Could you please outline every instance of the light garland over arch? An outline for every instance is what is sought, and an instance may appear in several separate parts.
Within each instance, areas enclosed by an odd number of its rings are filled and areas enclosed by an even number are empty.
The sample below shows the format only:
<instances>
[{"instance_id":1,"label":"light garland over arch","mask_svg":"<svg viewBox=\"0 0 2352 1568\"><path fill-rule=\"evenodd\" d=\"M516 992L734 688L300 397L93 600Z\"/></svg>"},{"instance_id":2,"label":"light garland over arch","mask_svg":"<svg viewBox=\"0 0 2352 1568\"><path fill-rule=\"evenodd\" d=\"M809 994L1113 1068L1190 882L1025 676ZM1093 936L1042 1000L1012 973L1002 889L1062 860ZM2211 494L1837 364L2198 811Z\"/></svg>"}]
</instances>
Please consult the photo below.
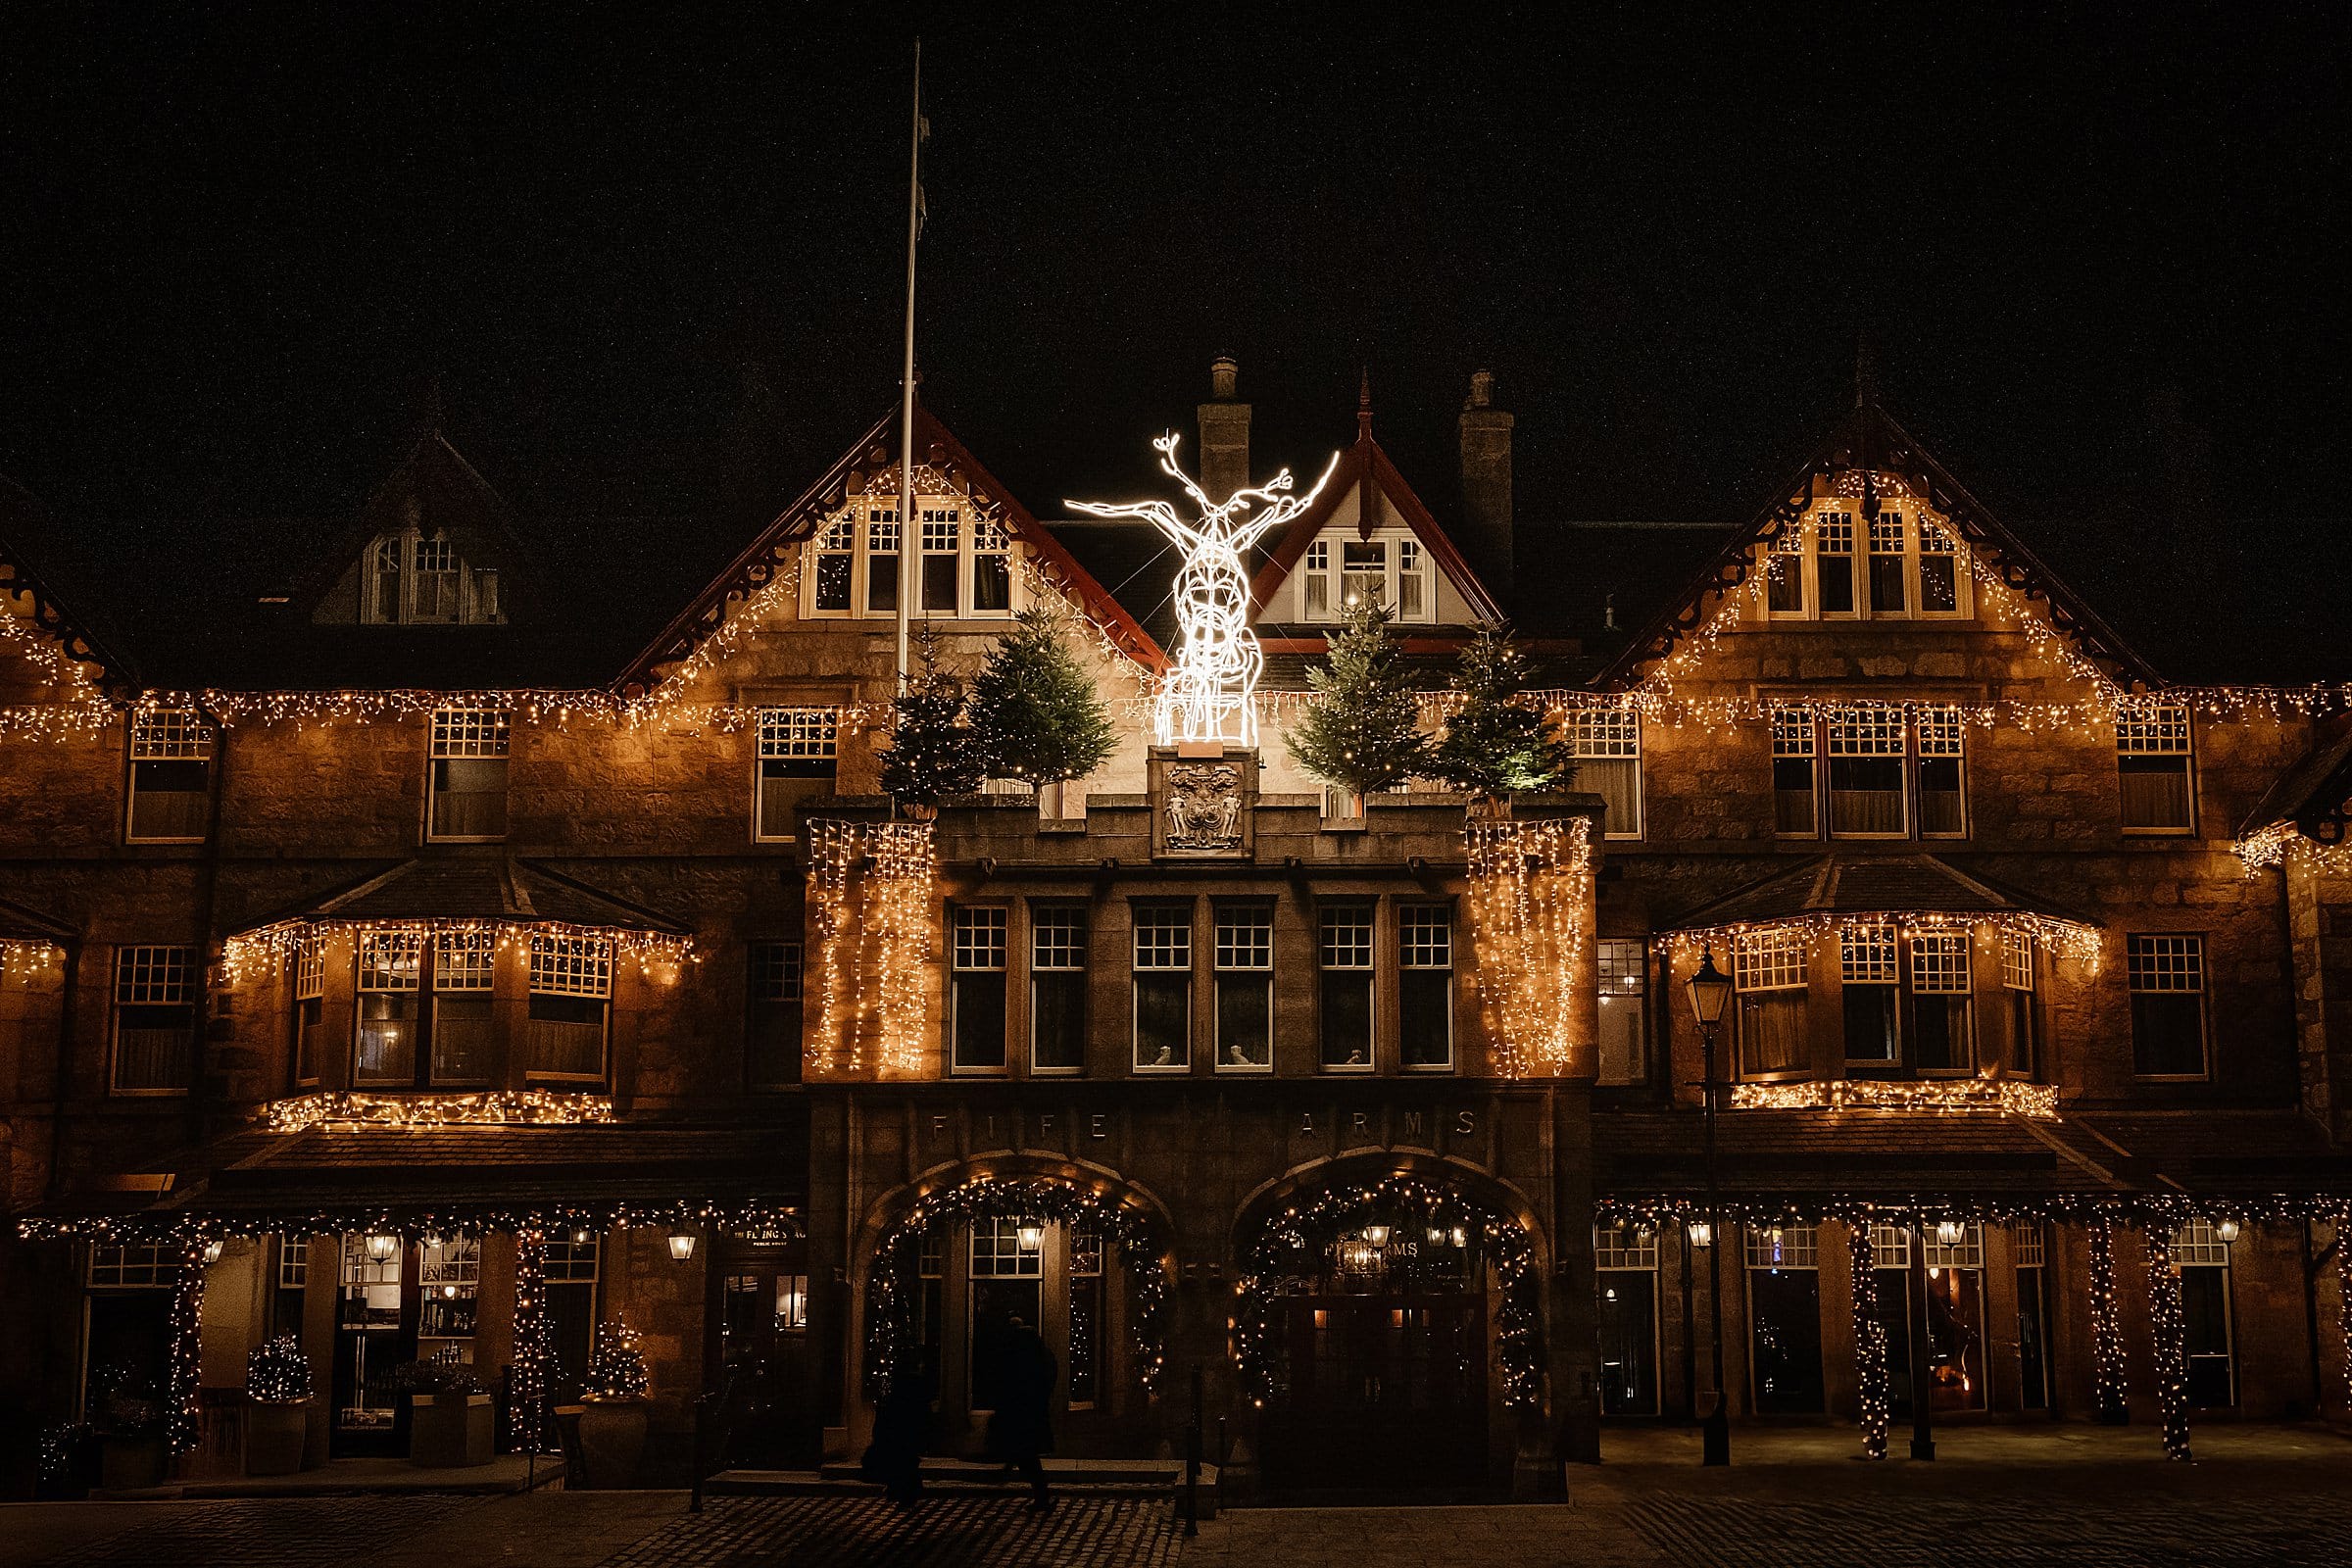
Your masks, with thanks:
<instances>
[{"instance_id":1,"label":"light garland over arch","mask_svg":"<svg viewBox=\"0 0 2352 1568\"><path fill-rule=\"evenodd\" d=\"M1531 1409L1542 1400L1544 1368L1539 1282L1532 1240L1518 1219L1450 1186L1398 1173L1372 1181L1336 1184L1268 1215L1241 1251L1232 1331L1233 1353L1244 1395L1261 1408L1276 1392L1274 1310L1286 1280L1323 1272L1323 1250L1347 1232L1370 1224L1402 1222L1477 1235L1486 1259L1495 1266L1502 1298L1496 1320L1496 1355L1505 1405Z\"/></svg>"},{"instance_id":2,"label":"light garland over arch","mask_svg":"<svg viewBox=\"0 0 2352 1568\"><path fill-rule=\"evenodd\" d=\"M920 1251L923 1239L935 1226L983 1219L1034 1219L1095 1229L1115 1251L1127 1283L1127 1312L1137 1380L1149 1396L1158 1395L1165 1373L1165 1304L1171 1281L1162 1244L1145 1209L1062 1177L982 1177L928 1192L881 1235L871 1259L864 1342L864 1380L869 1398L882 1400L906 1354L919 1347Z\"/></svg>"}]
</instances>

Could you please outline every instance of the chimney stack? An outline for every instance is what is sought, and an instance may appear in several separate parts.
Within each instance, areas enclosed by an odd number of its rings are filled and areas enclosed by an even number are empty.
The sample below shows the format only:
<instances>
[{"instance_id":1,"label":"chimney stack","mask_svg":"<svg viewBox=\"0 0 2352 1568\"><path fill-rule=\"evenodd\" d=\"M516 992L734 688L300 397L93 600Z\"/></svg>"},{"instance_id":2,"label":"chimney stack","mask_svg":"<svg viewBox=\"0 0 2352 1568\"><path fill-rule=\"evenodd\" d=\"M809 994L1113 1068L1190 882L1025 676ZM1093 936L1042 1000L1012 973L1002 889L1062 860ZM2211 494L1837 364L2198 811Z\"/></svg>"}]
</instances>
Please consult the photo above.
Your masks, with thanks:
<instances>
[{"instance_id":1,"label":"chimney stack","mask_svg":"<svg viewBox=\"0 0 2352 1568\"><path fill-rule=\"evenodd\" d=\"M1493 407L1494 375L1487 369L1475 370L1459 421L1461 485L1464 509L1463 545L1492 590L1508 601L1513 568L1512 414Z\"/></svg>"},{"instance_id":2,"label":"chimney stack","mask_svg":"<svg viewBox=\"0 0 2352 1568\"><path fill-rule=\"evenodd\" d=\"M1249 441L1251 406L1237 399L1238 363L1230 356L1220 356L1211 365L1211 400L1198 406L1200 486L1213 503L1222 503L1250 482Z\"/></svg>"}]
</instances>

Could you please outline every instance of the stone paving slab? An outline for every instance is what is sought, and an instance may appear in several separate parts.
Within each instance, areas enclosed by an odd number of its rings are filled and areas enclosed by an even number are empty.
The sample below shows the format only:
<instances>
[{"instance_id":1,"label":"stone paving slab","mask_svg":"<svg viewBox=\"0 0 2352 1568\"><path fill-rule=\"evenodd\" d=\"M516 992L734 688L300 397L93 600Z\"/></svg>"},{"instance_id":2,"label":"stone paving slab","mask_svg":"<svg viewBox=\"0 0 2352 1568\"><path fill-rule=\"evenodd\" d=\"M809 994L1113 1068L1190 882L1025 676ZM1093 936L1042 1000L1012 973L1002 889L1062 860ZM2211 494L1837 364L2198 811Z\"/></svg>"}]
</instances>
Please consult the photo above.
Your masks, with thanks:
<instances>
[{"instance_id":1,"label":"stone paving slab","mask_svg":"<svg viewBox=\"0 0 2352 1568\"><path fill-rule=\"evenodd\" d=\"M1047 1517L1030 1516L1022 1494L986 1496L931 1496L909 1514L879 1498L728 1497L710 1500L703 1515L688 1515L608 1560L607 1568L749 1568L753 1564L843 1568L1160 1568L1174 1561L1171 1511L1165 1500L1063 1499Z\"/></svg>"}]
</instances>

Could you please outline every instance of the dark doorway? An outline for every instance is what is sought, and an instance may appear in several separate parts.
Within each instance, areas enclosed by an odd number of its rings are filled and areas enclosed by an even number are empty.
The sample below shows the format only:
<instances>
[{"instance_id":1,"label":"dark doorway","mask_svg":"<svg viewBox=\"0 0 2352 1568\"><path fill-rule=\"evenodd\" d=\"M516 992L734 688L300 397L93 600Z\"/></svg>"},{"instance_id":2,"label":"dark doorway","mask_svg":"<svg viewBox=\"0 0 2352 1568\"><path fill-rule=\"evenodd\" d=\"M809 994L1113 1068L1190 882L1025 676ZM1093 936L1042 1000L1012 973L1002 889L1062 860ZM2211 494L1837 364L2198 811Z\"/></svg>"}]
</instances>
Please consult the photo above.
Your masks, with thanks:
<instances>
[{"instance_id":1,"label":"dark doorway","mask_svg":"<svg viewBox=\"0 0 2352 1568\"><path fill-rule=\"evenodd\" d=\"M1820 1413L1825 1409L1818 1271L1811 1268L1754 1268L1750 1271L1752 1399L1758 1414Z\"/></svg>"}]
</instances>

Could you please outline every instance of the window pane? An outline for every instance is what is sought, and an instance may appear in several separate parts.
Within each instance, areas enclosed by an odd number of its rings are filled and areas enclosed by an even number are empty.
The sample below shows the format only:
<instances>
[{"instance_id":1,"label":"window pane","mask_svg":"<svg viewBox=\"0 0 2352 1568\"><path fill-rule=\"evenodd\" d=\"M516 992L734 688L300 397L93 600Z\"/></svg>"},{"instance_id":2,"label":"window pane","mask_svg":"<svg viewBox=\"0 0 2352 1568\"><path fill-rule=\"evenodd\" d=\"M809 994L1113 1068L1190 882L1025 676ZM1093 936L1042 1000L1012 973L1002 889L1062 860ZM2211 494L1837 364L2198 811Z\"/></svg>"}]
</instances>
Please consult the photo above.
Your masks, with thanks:
<instances>
[{"instance_id":1,"label":"window pane","mask_svg":"<svg viewBox=\"0 0 2352 1568\"><path fill-rule=\"evenodd\" d=\"M1373 977L1369 971L1328 970L1323 974L1321 990L1321 1060L1326 1067L1369 1067L1372 1060Z\"/></svg>"},{"instance_id":2,"label":"window pane","mask_svg":"<svg viewBox=\"0 0 2352 1568\"><path fill-rule=\"evenodd\" d=\"M1604 941L1597 944L1599 1040L1598 1045L1598 1082L1605 1084L1635 1084L1646 1081L1648 1074L1646 1044L1646 997L1647 957L1644 943L1625 941Z\"/></svg>"},{"instance_id":3,"label":"window pane","mask_svg":"<svg viewBox=\"0 0 2352 1568\"><path fill-rule=\"evenodd\" d=\"M981 554L973 558L973 609L979 612L1009 611L1009 586L1010 576L1007 557L1001 554Z\"/></svg>"},{"instance_id":4,"label":"window pane","mask_svg":"<svg viewBox=\"0 0 2352 1568\"><path fill-rule=\"evenodd\" d=\"M954 1025L954 1065L962 1068L997 1068L1004 1065L1005 978L1003 972L958 972L955 975L953 990Z\"/></svg>"},{"instance_id":5,"label":"window pane","mask_svg":"<svg viewBox=\"0 0 2352 1568\"><path fill-rule=\"evenodd\" d=\"M1843 986L1844 1053L1848 1062L1894 1062L1900 1057L1896 1019L1897 989L1894 985L1848 982Z\"/></svg>"},{"instance_id":6,"label":"window pane","mask_svg":"<svg viewBox=\"0 0 2352 1568\"><path fill-rule=\"evenodd\" d=\"M1920 564L1923 612L1930 613L1949 613L1957 611L1956 570L1955 558L1949 554L1922 554Z\"/></svg>"},{"instance_id":7,"label":"window pane","mask_svg":"<svg viewBox=\"0 0 2352 1568\"><path fill-rule=\"evenodd\" d=\"M368 991L359 995L358 1029L354 1073L356 1083L412 1085L416 1078L416 995L414 991L392 992Z\"/></svg>"},{"instance_id":8,"label":"window pane","mask_svg":"<svg viewBox=\"0 0 2352 1568\"><path fill-rule=\"evenodd\" d=\"M1189 1013L1191 979L1189 972L1137 972L1135 979L1136 1064L1140 1067L1183 1067L1189 1064Z\"/></svg>"},{"instance_id":9,"label":"window pane","mask_svg":"<svg viewBox=\"0 0 2352 1568\"><path fill-rule=\"evenodd\" d=\"M1450 1030L1451 1018L1451 977L1448 971L1426 969L1404 969L1399 974L1400 1031L1400 1060L1405 1067L1443 1068L1452 1064Z\"/></svg>"},{"instance_id":10,"label":"window pane","mask_svg":"<svg viewBox=\"0 0 2352 1568\"><path fill-rule=\"evenodd\" d=\"M1919 763L1919 782L1921 801L1921 831L1925 837L1957 837L1965 834L1960 758L1923 757Z\"/></svg>"},{"instance_id":11,"label":"window pane","mask_svg":"<svg viewBox=\"0 0 2352 1568\"><path fill-rule=\"evenodd\" d=\"M436 996L432 1047L432 1078L437 1082L472 1082L486 1080L491 1070L492 997L478 992L456 996Z\"/></svg>"},{"instance_id":12,"label":"window pane","mask_svg":"<svg viewBox=\"0 0 2352 1568\"><path fill-rule=\"evenodd\" d=\"M1972 1000L1966 996L1927 995L1914 997L1913 1065L1921 1071L1961 1070L1974 1064L1969 1028Z\"/></svg>"},{"instance_id":13,"label":"window pane","mask_svg":"<svg viewBox=\"0 0 2352 1568\"><path fill-rule=\"evenodd\" d=\"M1642 830L1640 783L1640 762L1638 759L1584 759L1576 763L1574 788L1601 796L1606 806L1605 832L1608 837L1639 837Z\"/></svg>"},{"instance_id":14,"label":"window pane","mask_svg":"<svg viewBox=\"0 0 2352 1568\"><path fill-rule=\"evenodd\" d=\"M899 574L899 557L895 554L870 555L867 564L867 610L877 612L895 612L898 604Z\"/></svg>"},{"instance_id":15,"label":"window pane","mask_svg":"<svg viewBox=\"0 0 2352 1568\"><path fill-rule=\"evenodd\" d=\"M447 759L433 762L432 832L438 838L489 838L503 836L507 829L508 762L502 759Z\"/></svg>"},{"instance_id":16,"label":"window pane","mask_svg":"<svg viewBox=\"0 0 2352 1568\"><path fill-rule=\"evenodd\" d=\"M1854 527L1851 514L1825 514L1818 520L1817 564L1822 612L1826 614L1851 614L1856 607L1855 588Z\"/></svg>"},{"instance_id":17,"label":"window pane","mask_svg":"<svg viewBox=\"0 0 2352 1568\"><path fill-rule=\"evenodd\" d=\"M826 612L848 612L851 608L853 565L853 555L826 553L817 557L815 595L815 609Z\"/></svg>"},{"instance_id":18,"label":"window pane","mask_svg":"<svg viewBox=\"0 0 2352 1568\"><path fill-rule=\"evenodd\" d=\"M1032 978L1033 1065L1040 1070L1074 1069L1083 1067L1086 1019L1086 976L1080 972L1056 971L1036 973Z\"/></svg>"},{"instance_id":19,"label":"window pane","mask_svg":"<svg viewBox=\"0 0 2352 1568\"><path fill-rule=\"evenodd\" d=\"M1222 1067L1261 1067L1271 1064L1271 975L1260 973L1219 973L1216 984L1217 1017L1216 1062Z\"/></svg>"},{"instance_id":20,"label":"window pane","mask_svg":"<svg viewBox=\"0 0 2352 1568\"><path fill-rule=\"evenodd\" d=\"M747 1077L753 1086L761 1087L799 1082L802 1075L803 1014L802 1005L803 947L797 942L753 943L747 956Z\"/></svg>"},{"instance_id":21,"label":"window pane","mask_svg":"<svg viewBox=\"0 0 2352 1568\"><path fill-rule=\"evenodd\" d=\"M598 998L534 993L529 997L525 1054L529 1072L558 1076L602 1077L606 1003Z\"/></svg>"},{"instance_id":22,"label":"window pane","mask_svg":"<svg viewBox=\"0 0 2352 1568\"><path fill-rule=\"evenodd\" d=\"M206 830L209 763L203 760L140 760L131 764L132 795L128 835L134 839L202 839Z\"/></svg>"},{"instance_id":23,"label":"window pane","mask_svg":"<svg viewBox=\"0 0 2352 1568\"><path fill-rule=\"evenodd\" d=\"M2134 1072L2143 1075L2198 1075L2204 1071L2201 997L2192 995L2133 995L2132 1001L2134 1059Z\"/></svg>"},{"instance_id":24,"label":"window pane","mask_svg":"<svg viewBox=\"0 0 2352 1568\"><path fill-rule=\"evenodd\" d=\"M1882 554L1874 551L1870 559L1873 612L1901 614L1906 609L1905 575L1905 558L1899 554Z\"/></svg>"},{"instance_id":25,"label":"window pane","mask_svg":"<svg viewBox=\"0 0 2352 1568\"><path fill-rule=\"evenodd\" d=\"M1833 833L1880 836L1900 836L1905 830L1903 803L1903 764L1900 758L1866 758L1833 757L1829 762L1831 793L1831 824Z\"/></svg>"},{"instance_id":26,"label":"window pane","mask_svg":"<svg viewBox=\"0 0 2352 1568\"><path fill-rule=\"evenodd\" d=\"M923 560L922 580L922 609L928 612L954 613L957 608L958 560L955 555L926 555Z\"/></svg>"},{"instance_id":27,"label":"window pane","mask_svg":"<svg viewBox=\"0 0 2352 1568\"><path fill-rule=\"evenodd\" d=\"M1774 549L1766 558L1765 568L1771 575L1768 590L1768 608L1773 613L1801 614L1804 608L1802 554Z\"/></svg>"},{"instance_id":28,"label":"window pane","mask_svg":"<svg viewBox=\"0 0 2352 1568\"><path fill-rule=\"evenodd\" d=\"M1740 997L1739 1024L1741 1072L1751 1074L1794 1071L1804 1066L1807 1059L1804 1033L1806 992L1801 989L1743 994Z\"/></svg>"},{"instance_id":29,"label":"window pane","mask_svg":"<svg viewBox=\"0 0 2352 1568\"><path fill-rule=\"evenodd\" d=\"M2123 756L2118 758L2121 788L2121 824L2127 829L2188 829L2192 824L2190 809L2190 759L2185 756Z\"/></svg>"},{"instance_id":30,"label":"window pane","mask_svg":"<svg viewBox=\"0 0 2352 1568\"><path fill-rule=\"evenodd\" d=\"M1809 758L1775 760L1773 766L1776 832L1788 835L1810 835L1817 832L1813 784L1815 762Z\"/></svg>"}]
</instances>

